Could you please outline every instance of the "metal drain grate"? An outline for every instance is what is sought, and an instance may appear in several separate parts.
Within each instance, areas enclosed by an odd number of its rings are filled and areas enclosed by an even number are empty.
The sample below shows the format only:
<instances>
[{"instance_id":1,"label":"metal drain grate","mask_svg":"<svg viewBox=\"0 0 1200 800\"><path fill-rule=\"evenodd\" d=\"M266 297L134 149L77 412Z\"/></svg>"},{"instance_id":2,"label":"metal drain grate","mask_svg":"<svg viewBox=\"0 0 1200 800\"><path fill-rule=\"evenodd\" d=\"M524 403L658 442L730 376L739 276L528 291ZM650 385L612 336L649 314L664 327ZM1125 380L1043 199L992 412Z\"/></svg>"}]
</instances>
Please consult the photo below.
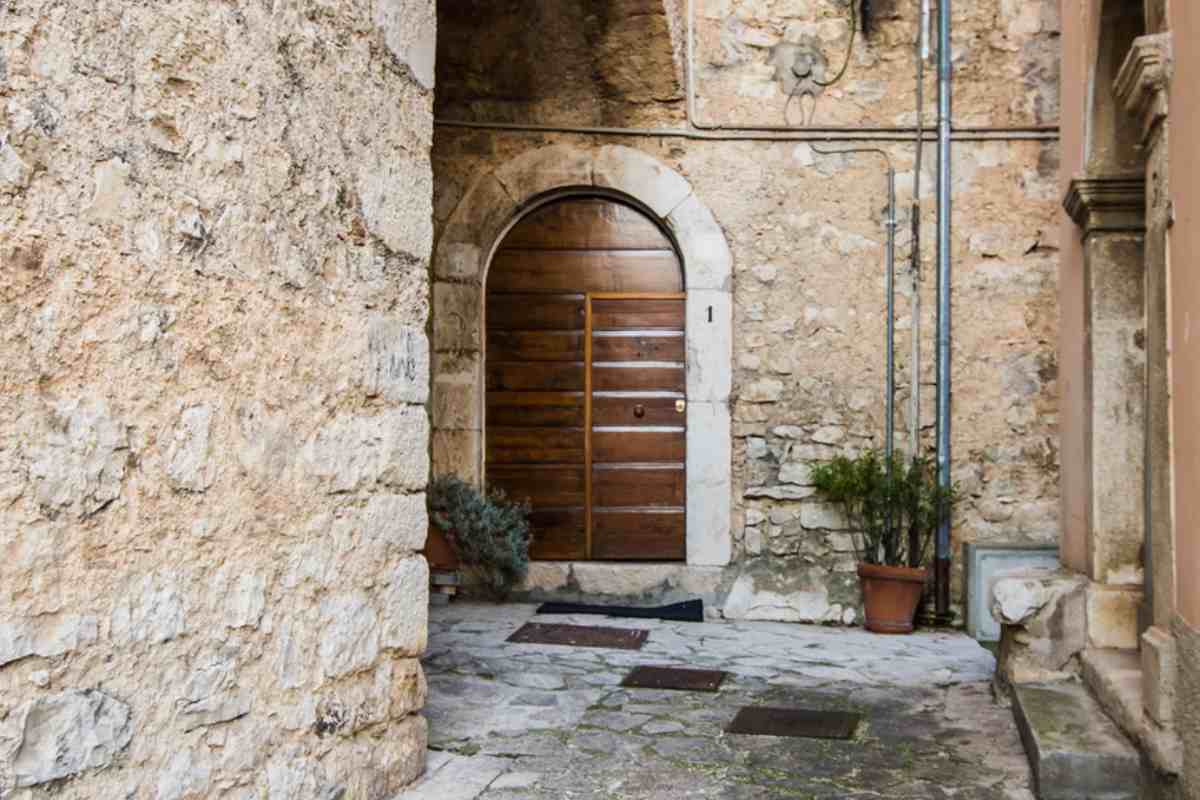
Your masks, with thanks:
<instances>
[{"instance_id":1,"label":"metal drain grate","mask_svg":"<svg viewBox=\"0 0 1200 800\"><path fill-rule=\"evenodd\" d=\"M506 641L513 643L539 644L635 650L640 650L648 636L648 631L643 630L557 624L527 623L511 635Z\"/></svg>"},{"instance_id":2,"label":"metal drain grate","mask_svg":"<svg viewBox=\"0 0 1200 800\"><path fill-rule=\"evenodd\" d=\"M852 737L862 717L858 714L845 712L761 707L743 707L726 729L726 733L737 734L846 740Z\"/></svg>"},{"instance_id":3,"label":"metal drain grate","mask_svg":"<svg viewBox=\"0 0 1200 800\"><path fill-rule=\"evenodd\" d=\"M716 692L728 673L723 671L651 666L638 666L627 675L621 683L621 687L708 692Z\"/></svg>"}]
</instances>

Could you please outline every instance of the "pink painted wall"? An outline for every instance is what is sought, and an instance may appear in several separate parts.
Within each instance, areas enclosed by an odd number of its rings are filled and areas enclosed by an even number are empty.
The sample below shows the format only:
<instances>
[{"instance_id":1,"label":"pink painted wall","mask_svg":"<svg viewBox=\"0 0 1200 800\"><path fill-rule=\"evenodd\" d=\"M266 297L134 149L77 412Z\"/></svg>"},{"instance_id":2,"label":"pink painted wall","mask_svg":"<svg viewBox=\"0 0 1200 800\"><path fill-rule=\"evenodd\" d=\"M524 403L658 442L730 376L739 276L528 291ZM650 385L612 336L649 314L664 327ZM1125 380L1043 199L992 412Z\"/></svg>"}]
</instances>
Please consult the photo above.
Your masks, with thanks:
<instances>
[{"instance_id":1,"label":"pink painted wall","mask_svg":"<svg viewBox=\"0 0 1200 800\"><path fill-rule=\"evenodd\" d=\"M1171 24L1174 46L1174 72L1170 102L1170 181L1176 221L1170 233L1170 314L1173 452L1177 549L1176 563L1179 613L1193 626L1200 626L1200 504L1200 388L1200 190L1200 92L1200 49L1194 45L1200 38L1200 5L1194 0L1176 0L1171 5Z\"/></svg>"},{"instance_id":2,"label":"pink painted wall","mask_svg":"<svg viewBox=\"0 0 1200 800\"><path fill-rule=\"evenodd\" d=\"M1083 255L1078 229L1065 212L1061 212L1061 249L1059 273L1059 352L1061 479L1061 555L1065 564L1079 572L1087 571L1087 542L1088 470L1085 458L1086 410L1085 381L1085 321ZM1094 43L1097 39L1096 21L1099 17L1100 0L1061 0L1062 41L1061 102L1061 194L1065 194L1071 178L1083 172L1086 159L1085 122L1087 117L1089 75L1094 58Z\"/></svg>"}]
</instances>

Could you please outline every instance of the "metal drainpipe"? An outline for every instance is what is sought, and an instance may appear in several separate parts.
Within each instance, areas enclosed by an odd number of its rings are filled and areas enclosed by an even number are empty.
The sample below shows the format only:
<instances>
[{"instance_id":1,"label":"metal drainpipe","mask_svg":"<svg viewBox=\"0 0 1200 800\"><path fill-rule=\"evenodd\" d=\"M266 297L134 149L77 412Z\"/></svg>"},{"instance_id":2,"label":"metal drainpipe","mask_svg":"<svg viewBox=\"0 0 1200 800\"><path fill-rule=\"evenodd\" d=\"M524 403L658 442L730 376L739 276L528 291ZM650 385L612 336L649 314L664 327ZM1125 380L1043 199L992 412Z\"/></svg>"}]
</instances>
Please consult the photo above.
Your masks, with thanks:
<instances>
[{"instance_id":1,"label":"metal drainpipe","mask_svg":"<svg viewBox=\"0 0 1200 800\"><path fill-rule=\"evenodd\" d=\"M940 0L938 11L938 141L937 324L937 463L938 483L945 490L951 485L951 428L950 409L951 387L951 177L951 47L950 42L951 0ZM936 615L940 623L948 622L950 617L950 532L951 528L950 511L944 504L940 510L935 549Z\"/></svg>"}]
</instances>

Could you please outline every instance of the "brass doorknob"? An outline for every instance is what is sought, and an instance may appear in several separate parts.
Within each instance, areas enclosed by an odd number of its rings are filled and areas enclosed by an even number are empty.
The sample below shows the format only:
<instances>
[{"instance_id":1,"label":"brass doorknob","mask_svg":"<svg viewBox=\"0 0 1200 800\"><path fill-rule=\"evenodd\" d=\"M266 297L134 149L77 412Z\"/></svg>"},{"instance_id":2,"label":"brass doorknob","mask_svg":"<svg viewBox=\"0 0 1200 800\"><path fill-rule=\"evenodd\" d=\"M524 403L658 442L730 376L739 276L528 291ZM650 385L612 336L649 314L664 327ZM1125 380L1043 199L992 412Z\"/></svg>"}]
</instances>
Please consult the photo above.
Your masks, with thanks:
<instances>
[{"instance_id":1,"label":"brass doorknob","mask_svg":"<svg viewBox=\"0 0 1200 800\"><path fill-rule=\"evenodd\" d=\"M676 400L675 409L677 413L684 413L686 406L686 401L679 399L681 400Z\"/></svg>"},{"instance_id":2,"label":"brass doorknob","mask_svg":"<svg viewBox=\"0 0 1200 800\"><path fill-rule=\"evenodd\" d=\"M633 412L635 417L640 419L644 417L645 413L645 409L643 405L639 404L634 406Z\"/></svg>"}]
</instances>

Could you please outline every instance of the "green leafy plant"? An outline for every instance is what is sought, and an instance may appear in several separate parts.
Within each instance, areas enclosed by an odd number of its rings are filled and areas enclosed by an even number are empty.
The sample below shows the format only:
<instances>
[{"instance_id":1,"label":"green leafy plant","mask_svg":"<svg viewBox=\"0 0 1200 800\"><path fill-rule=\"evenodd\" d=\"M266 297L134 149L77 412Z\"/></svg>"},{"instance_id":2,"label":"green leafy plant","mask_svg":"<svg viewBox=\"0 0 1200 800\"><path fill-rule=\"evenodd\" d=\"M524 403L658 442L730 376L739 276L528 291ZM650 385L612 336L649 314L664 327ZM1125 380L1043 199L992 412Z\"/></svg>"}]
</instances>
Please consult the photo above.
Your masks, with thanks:
<instances>
[{"instance_id":1,"label":"green leafy plant","mask_svg":"<svg viewBox=\"0 0 1200 800\"><path fill-rule=\"evenodd\" d=\"M510 501L501 490L495 490L485 493L455 476L445 475L433 480L428 489L428 503L431 520L444 534L458 556L462 569L476 579L475 583L497 599L503 599L527 574L529 563L530 526L528 519L530 508L528 503Z\"/></svg>"},{"instance_id":2,"label":"green leafy plant","mask_svg":"<svg viewBox=\"0 0 1200 800\"><path fill-rule=\"evenodd\" d=\"M957 499L956 487L944 488L938 484L935 466L931 459L919 456L911 459L897 453L891 459L890 469L886 458L873 449L852 458L839 455L829 462L817 465L811 471L812 482L820 494L841 507L853 529L861 535L862 542L855 541L859 559L865 563L890 566L920 566L926 563L939 517L939 508L944 504L948 512Z\"/></svg>"}]
</instances>

